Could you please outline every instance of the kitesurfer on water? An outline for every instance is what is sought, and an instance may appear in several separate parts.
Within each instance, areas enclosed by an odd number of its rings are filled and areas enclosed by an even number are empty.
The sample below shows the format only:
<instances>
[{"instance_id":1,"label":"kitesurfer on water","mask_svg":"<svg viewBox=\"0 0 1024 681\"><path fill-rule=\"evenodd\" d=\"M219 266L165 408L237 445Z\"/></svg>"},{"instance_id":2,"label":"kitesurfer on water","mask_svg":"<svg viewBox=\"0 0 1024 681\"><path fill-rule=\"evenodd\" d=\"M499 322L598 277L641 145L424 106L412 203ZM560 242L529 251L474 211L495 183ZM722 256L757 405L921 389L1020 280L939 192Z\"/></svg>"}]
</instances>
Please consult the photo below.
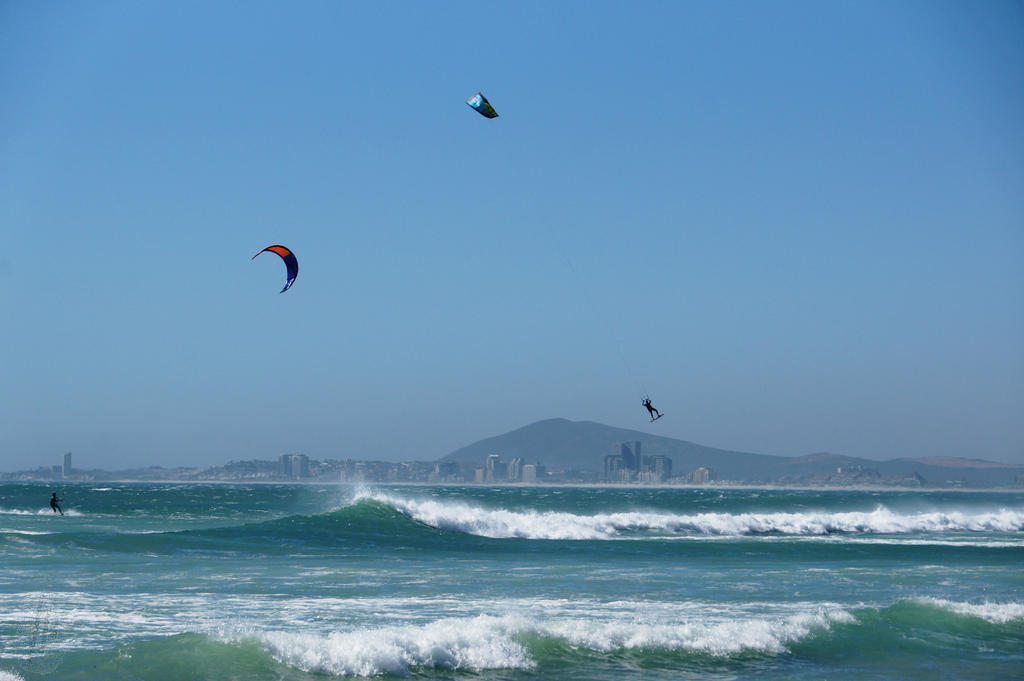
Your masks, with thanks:
<instances>
[{"instance_id":1,"label":"kitesurfer on water","mask_svg":"<svg viewBox=\"0 0 1024 681\"><path fill-rule=\"evenodd\" d=\"M63 500L57 498L56 492L53 492L50 501L50 506L53 511L59 513L63 516L64 515L58 503Z\"/></svg>"},{"instance_id":2,"label":"kitesurfer on water","mask_svg":"<svg viewBox=\"0 0 1024 681\"><path fill-rule=\"evenodd\" d=\"M646 407L650 414L652 422L653 421L661 417L661 413L657 409L653 407L651 401L649 397L645 397L642 403L644 407ZM654 415L657 414L657 416Z\"/></svg>"}]
</instances>

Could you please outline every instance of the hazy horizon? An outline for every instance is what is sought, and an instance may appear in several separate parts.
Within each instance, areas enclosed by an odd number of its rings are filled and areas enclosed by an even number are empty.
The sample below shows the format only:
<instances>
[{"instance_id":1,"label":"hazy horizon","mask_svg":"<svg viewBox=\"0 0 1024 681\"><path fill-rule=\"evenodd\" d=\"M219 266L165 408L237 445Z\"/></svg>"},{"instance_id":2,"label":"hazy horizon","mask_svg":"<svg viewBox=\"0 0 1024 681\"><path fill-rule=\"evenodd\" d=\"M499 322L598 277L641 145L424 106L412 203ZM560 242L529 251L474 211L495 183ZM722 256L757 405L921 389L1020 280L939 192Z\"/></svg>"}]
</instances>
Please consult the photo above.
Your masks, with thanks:
<instances>
[{"instance_id":1,"label":"hazy horizon","mask_svg":"<svg viewBox=\"0 0 1024 681\"><path fill-rule=\"evenodd\" d=\"M113 0L93 3L6 3L0 7L0 206L0 309L6 326L0 344L0 471L56 464L67 450L81 469L194 466L302 452L319 459L433 460L464 446L557 415L738 451L788 456L828 452L870 460L953 456L1024 465L1024 41L1024 6L1015 2L792 3L443 3L178 4ZM286 244L298 257L298 279L285 294L282 260L257 250ZM486 120L464 102L480 90L500 115ZM646 393L666 417L651 424L639 400Z\"/></svg>"},{"instance_id":2,"label":"hazy horizon","mask_svg":"<svg viewBox=\"0 0 1024 681\"><path fill-rule=\"evenodd\" d=\"M531 423L504 433L495 433L473 443L468 443L442 455L436 457L422 458L409 458L405 459L362 457L362 460L375 460L388 462L411 461L428 462L440 460L464 448L469 447L491 438L503 436L534 425L548 421L566 420L559 417L555 417ZM180 467L187 468L209 466L222 466L234 461L248 461L252 460L269 461L277 460L277 456L271 457L246 457L202 462L194 465L166 464L158 462L137 466L133 465L123 466L115 470L125 470L155 466L162 468L171 469ZM1011 462L980 459L973 457L894 457L894 459L920 459L921 461L951 459L958 459L1010 465L1023 465ZM73 454L73 468L77 470L109 470L99 466L93 466L83 465ZM764 454L764 452L727 450L704 443L690 443L722 451L726 453ZM327 455L319 457L310 457L317 460L342 460L351 458L357 460L361 457L340 457ZM624 430L636 432L641 439L652 437L667 437L628 428ZM826 455L843 455L838 452L812 452L801 455L793 455L793 459L803 456ZM893 459L874 459L870 457L855 457L883 463ZM63 458L62 454L51 464L42 463L43 466L60 464ZM596 424L611 428L619 428L606 424ZM294 454L305 453L299 451L281 453ZM541 455L537 460L541 463L546 463ZM9 473L18 471L0 470L0 473ZM669 438L680 441L689 442L681 438ZM575 423L597 423L589 421L580 421ZM501 450L494 453L502 454Z\"/></svg>"}]
</instances>

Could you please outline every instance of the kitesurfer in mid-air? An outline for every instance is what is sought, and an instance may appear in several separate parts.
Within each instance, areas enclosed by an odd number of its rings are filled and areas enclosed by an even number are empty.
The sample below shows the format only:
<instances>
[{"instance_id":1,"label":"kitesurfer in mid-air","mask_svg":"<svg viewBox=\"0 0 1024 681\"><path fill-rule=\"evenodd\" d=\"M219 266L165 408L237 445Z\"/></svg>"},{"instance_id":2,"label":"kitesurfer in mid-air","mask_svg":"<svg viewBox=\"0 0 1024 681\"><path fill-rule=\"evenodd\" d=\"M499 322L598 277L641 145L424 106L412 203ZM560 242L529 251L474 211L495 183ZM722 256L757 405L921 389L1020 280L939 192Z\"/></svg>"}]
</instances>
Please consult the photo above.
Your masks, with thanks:
<instances>
[{"instance_id":1,"label":"kitesurfer in mid-air","mask_svg":"<svg viewBox=\"0 0 1024 681\"><path fill-rule=\"evenodd\" d=\"M657 419L661 418L662 414L655 408L653 406L649 397L645 397L642 402L643 406L647 409L651 417L652 422Z\"/></svg>"},{"instance_id":2,"label":"kitesurfer in mid-air","mask_svg":"<svg viewBox=\"0 0 1024 681\"><path fill-rule=\"evenodd\" d=\"M53 511L64 515L58 503L63 500L57 498L56 492L53 492L51 496L50 502L50 506Z\"/></svg>"}]
</instances>

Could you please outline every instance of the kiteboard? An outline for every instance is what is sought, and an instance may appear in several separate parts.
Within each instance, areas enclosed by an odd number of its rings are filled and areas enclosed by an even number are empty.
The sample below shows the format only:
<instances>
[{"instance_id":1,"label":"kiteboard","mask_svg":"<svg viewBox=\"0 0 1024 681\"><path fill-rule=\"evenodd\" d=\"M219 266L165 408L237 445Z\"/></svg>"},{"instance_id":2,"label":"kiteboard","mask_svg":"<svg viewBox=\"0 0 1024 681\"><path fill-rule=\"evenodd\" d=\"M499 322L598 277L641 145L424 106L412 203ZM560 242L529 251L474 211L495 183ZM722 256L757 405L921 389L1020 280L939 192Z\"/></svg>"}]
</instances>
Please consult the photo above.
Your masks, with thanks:
<instances>
[{"instance_id":1,"label":"kiteboard","mask_svg":"<svg viewBox=\"0 0 1024 681\"><path fill-rule=\"evenodd\" d=\"M653 422L659 419L664 415L663 413L659 413L658 416L651 418L651 422Z\"/></svg>"}]
</instances>

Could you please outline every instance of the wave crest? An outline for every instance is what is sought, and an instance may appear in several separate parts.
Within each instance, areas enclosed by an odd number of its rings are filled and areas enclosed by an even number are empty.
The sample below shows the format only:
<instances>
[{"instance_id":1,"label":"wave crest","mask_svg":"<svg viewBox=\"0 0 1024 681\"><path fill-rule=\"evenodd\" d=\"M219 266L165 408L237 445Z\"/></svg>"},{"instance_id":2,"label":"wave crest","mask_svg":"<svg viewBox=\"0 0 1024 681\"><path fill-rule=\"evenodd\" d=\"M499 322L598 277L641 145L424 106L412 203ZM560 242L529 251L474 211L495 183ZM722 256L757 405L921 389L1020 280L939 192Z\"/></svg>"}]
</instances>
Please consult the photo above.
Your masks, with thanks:
<instances>
[{"instance_id":1,"label":"wave crest","mask_svg":"<svg viewBox=\"0 0 1024 681\"><path fill-rule=\"evenodd\" d=\"M509 627L497 618L483 616L469 620L443 620L419 627L410 626L322 635L273 632L261 634L259 638L280 662L309 672L339 675L372 676L383 674L406 675L411 667L436 667L477 671L502 668L530 669L535 666L524 648L511 637Z\"/></svg>"},{"instance_id":2,"label":"wave crest","mask_svg":"<svg viewBox=\"0 0 1024 681\"><path fill-rule=\"evenodd\" d=\"M935 598L920 598L913 601L949 611L961 616L979 618L995 624L1003 624L1014 621L1024 620L1024 603L1000 603L986 601L982 603L972 603L956 602Z\"/></svg>"},{"instance_id":3,"label":"wave crest","mask_svg":"<svg viewBox=\"0 0 1024 681\"><path fill-rule=\"evenodd\" d=\"M414 499L377 492L363 491L356 494L356 501L367 499L386 505L422 523L436 528L493 538L513 538L567 540L615 539L640 535L700 535L733 536L772 534L811 536L838 533L903 534L925 532L1016 532L1024 530L1024 512L1008 509L991 512L965 513L959 511L900 514L881 506L870 512L729 513L702 513L690 515L640 511L586 515L549 511L487 509L460 502Z\"/></svg>"},{"instance_id":4,"label":"wave crest","mask_svg":"<svg viewBox=\"0 0 1024 681\"><path fill-rule=\"evenodd\" d=\"M513 669L530 670L538 667L530 642L554 641L583 653L601 654L613 651L663 650L723 657L744 653L775 654L786 651L786 646L817 631L829 630L831 622L850 622L854 618L842 610L773 619L749 619L716 623L646 624L635 622L606 622L574 619L545 622L529 617L484 615L469 619L445 619L421 626L401 626L324 635L277 632L262 633L257 637L279 662L308 672L338 675L373 676L383 674L406 675L414 668L442 668L477 672L490 669Z\"/></svg>"}]
</instances>

